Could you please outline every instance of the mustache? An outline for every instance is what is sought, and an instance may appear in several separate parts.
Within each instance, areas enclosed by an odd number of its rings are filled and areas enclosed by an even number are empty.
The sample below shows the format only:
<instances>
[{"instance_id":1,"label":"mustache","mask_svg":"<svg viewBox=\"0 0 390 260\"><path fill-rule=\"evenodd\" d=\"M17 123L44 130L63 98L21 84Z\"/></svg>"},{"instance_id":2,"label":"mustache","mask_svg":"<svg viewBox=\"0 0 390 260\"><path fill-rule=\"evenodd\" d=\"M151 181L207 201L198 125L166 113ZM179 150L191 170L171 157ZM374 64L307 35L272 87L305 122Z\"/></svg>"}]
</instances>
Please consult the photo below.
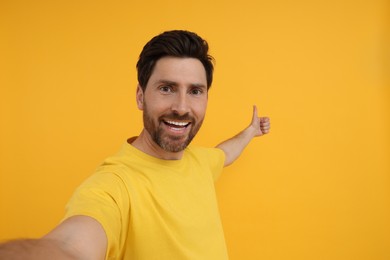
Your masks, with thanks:
<instances>
[{"instance_id":1,"label":"mustache","mask_svg":"<svg viewBox=\"0 0 390 260\"><path fill-rule=\"evenodd\" d=\"M169 114L167 114L160 117L160 120L164 119L166 120L170 120L187 121L191 121L191 122L195 121L195 119L187 113L183 115L180 115L173 113Z\"/></svg>"}]
</instances>

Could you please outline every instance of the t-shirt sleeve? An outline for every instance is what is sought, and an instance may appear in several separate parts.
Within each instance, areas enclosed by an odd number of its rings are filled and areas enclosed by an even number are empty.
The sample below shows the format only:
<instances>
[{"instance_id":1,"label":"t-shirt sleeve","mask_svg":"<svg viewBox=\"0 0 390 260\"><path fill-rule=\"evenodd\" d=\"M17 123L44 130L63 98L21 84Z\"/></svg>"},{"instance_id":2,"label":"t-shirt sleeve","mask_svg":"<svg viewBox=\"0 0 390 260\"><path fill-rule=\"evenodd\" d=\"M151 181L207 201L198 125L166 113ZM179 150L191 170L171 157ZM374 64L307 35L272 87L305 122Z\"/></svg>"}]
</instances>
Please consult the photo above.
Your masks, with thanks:
<instances>
[{"instance_id":1,"label":"t-shirt sleeve","mask_svg":"<svg viewBox=\"0 0 390 260\"><path fill-rule=\"evenodd\" d=\"M225 160L225 154L222 149L216 148L209 148L209 154L208 158L210 162L210 165L213 176L214 181L216 181L218 179L222 172Z\"/></svg>"},{"instance_id":2,"label":"t-shirt sleeve","mask_svg":"<svg viewBox=\"0 0 390 260\"><path fill-rule=\"evenodd\" d=\"M66 209L65 219L72 216L81 215L92 217L100 223L105 231L108 242L106 259L116 259L124 242L124 235L122 231L129 218L130 207L129 200L123 181L118 175L111 173L103 173L96 173L86 180L75 192L68 203Z\"/></svg>"}]
</instances>

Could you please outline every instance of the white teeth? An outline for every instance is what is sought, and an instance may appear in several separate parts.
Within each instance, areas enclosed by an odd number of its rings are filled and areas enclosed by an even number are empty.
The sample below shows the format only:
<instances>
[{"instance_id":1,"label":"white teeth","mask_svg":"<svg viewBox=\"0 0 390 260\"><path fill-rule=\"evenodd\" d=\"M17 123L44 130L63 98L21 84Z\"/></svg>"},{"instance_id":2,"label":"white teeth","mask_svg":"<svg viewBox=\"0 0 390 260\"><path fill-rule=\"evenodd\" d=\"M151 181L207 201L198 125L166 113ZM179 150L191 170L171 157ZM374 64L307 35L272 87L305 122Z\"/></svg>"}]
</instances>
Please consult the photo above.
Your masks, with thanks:
<instances>
[{"instance_id":1,"label":"white teeth","mask_svg":"<svg viewBox=\"0 0 390 260\"><path fill-rule=\"evenodd\" d=\"M165 121L169 124L179 126L185 126L189 124L189 122L183 122L169 121Z\"/></svg>"}]
</instances>

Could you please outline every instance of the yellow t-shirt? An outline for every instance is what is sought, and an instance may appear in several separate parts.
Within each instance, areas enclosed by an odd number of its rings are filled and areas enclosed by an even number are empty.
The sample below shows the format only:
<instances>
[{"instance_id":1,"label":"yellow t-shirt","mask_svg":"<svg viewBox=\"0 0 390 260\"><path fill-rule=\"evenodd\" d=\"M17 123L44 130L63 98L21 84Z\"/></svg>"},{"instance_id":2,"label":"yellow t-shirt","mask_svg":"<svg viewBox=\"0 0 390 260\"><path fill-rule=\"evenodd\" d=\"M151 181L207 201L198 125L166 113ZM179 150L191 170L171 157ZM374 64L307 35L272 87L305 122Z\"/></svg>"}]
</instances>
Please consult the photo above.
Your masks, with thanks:
<instances>
[{"instance_id":1,"label":"yellow t-shirt","mask_svg":"<svg viewBox=\"0 0 390 260\"><path fill-rule=\"evenodd\" d=\"M204 148L191 146L187 147L181 160L163 160L147 155L126 142L119 153L105 160L95 173L82 184L75 192L68 204L65 218L77 215L85 215L96 219L103 227L106 233L108 241L106 259L130 259L149 260L158 259L181 260L179 259L210 260L228 259L227 252L215 194L214 182L218 177L222 170L225 158L222 150L213 148Z\"/></svg>"}]
</instances>

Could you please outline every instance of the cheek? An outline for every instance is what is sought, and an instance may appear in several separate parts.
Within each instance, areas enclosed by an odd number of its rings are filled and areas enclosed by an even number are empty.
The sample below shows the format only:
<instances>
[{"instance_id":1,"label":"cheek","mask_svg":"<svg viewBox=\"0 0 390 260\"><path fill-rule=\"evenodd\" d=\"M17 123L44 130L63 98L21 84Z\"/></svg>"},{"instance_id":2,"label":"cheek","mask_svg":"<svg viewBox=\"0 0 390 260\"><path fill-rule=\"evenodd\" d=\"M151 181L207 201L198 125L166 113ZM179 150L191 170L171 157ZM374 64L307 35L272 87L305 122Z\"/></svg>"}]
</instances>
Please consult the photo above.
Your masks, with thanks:
<instances>
[{"instance_id":1,"label":"cheek","mask_svg":"<svg viewBox=\"0 0 390 260\"><path fill-rule=\"evenodd\" d=\"M194 107L194 112L198 117L203 118L205 116L207 107L207 98L206 100L202 100L202 101L197 103Z\"/></svg>"},{"instance_id":2,"label":"cheek","mask_svg":"<svg viewBox=\"0 0 390 260\"><path fill-rule=\"evenodd\" d=\"M166 102L162 99L146 99L144 102L144 107L147 107L148 113L151 115L156 116L160 116L160 115L165 113L168 111L169 111L170 106L168 102Z\"/></svg>"}]
</instances>

